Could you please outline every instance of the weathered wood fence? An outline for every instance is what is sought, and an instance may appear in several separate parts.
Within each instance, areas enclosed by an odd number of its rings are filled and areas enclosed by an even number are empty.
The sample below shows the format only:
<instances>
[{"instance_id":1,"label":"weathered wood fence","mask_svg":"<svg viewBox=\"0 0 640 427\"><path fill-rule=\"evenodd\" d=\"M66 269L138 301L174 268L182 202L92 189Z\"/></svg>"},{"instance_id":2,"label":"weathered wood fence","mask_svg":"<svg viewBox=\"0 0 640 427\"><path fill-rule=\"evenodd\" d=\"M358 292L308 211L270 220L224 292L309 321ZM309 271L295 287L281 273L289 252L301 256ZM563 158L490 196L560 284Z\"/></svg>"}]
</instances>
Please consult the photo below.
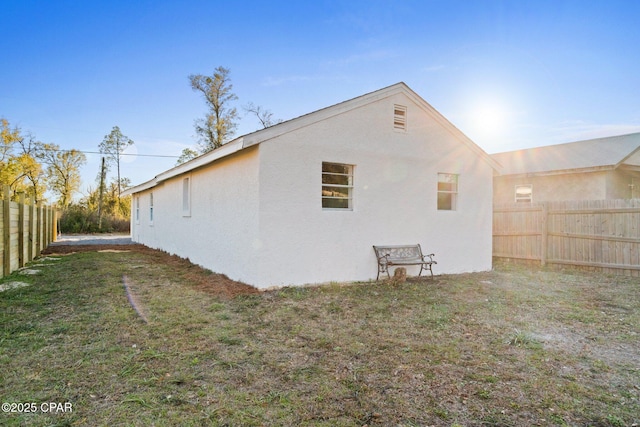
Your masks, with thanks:
<instances>
[{"instance_id":1,"label":"weathered wood fence","mask_svg":"<svg viewBox=\"0 0 640 427\"><path fill-rule=\"evenodd\" d=\"M53 208L40 205L28 204L22 194L18 203L10 201L10 192L9 187L5 187L2 192L2 200L0 200L0 258L2 265L0 272L1 278L20 268L33 259L55 239L57 232L56 212Z\"/></svg>"},{"instance_id":2,"label":"weathered wood fence","mask_svg":"<svg viewBox=\"0 0 640 427\"><path fill-rule=\"evenodd\" d=\"M546 202L526 205L515 204L494 206L493 231L493 257L539 261L542 265L555 264L588 267L611 273L640 276L640 198L629 200L613 200Z\"/></svg>"}]
</instances>

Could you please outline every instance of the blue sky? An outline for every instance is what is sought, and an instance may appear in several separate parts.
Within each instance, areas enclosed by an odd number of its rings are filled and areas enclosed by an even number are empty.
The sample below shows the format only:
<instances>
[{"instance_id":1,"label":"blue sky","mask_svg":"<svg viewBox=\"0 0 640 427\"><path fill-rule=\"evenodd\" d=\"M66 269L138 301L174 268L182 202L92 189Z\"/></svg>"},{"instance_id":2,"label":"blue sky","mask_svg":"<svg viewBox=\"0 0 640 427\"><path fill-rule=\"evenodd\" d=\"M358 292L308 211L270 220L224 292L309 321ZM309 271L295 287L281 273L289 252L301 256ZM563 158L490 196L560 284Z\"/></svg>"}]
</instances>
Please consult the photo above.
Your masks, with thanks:
<instances>
[{"instance_id":1,"label":"blue sky","mask_svg":"<svg viewBox=\"0 0 640 427\"><path fill-rule=\"evenodd\" d=\"M229 68L238 108L250 102L270 110L276 118L289 119L403 81L488 153L640 131L640 1L471 1L276 1L66 1L0 0L0 115L42 141L93 152L115 124L136 143L133 153L178 156L183 148L196 144L193 122L207 110L201 97L189 88L188 74L212 74L217 65ZM175 165L173 158L127 157L122 172L136 185ZM83 191L90 185L94 187L99 165L99 155L88 155L89 161L83 170ZM237 136L259 129L256 118L241 115Z\"/></svg>"}]
</instances>

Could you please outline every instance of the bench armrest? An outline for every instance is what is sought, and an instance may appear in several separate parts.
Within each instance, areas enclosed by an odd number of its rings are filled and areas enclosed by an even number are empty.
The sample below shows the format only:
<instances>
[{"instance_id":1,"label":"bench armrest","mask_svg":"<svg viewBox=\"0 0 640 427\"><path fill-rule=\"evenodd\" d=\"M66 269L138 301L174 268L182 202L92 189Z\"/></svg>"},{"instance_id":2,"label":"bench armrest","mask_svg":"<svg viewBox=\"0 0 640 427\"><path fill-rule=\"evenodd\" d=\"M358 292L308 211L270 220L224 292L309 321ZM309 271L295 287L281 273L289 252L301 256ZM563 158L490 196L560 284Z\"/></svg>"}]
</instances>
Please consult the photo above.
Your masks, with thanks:
<instances>
[{"instance_id":1,"label":"bench armrest","mask_svg":"<svg viewBox=\"0 0 640 427\"><path fill-rule=\"evenodd\" d=\"M433 256L435 256L434 252L433 254L423 255L423 260L427 262L435 263L437 262L433 260Z\"/></svg>"},{"instance_id":2,"label":"bench armrest","mask_svg":"<svg viewBox=\"0 0 640 427\"><path fill-rule=\"evenodd\" d=\"M390 254L385 254L378 257L378 263L381 264L388 264L389 262L389 260Z\"/></svg>"}]
</instances>

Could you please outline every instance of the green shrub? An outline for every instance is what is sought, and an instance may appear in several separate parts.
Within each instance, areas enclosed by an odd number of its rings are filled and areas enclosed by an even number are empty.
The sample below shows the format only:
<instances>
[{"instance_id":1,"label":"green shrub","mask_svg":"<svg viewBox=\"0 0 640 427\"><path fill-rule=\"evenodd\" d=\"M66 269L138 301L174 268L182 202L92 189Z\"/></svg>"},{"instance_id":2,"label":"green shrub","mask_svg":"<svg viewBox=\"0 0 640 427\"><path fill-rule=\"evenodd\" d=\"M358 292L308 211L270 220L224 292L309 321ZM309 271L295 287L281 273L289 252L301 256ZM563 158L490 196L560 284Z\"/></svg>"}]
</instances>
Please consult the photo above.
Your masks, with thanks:
<instances>
[{"instance_id":1,"label":"green shrub","mask_svg":"<svg viewBox=\"0 0 640 427\"><path fill-rule=\"evenodd\" d=\"M59 227L61 233L88 233L111 232L128 232L130 229L129 219L112 215L103 215L101 227L99 225L97 212L92 211L85 207L80 205L70 205L62 214L60 218Z\"/></svg>"}]
</instances>

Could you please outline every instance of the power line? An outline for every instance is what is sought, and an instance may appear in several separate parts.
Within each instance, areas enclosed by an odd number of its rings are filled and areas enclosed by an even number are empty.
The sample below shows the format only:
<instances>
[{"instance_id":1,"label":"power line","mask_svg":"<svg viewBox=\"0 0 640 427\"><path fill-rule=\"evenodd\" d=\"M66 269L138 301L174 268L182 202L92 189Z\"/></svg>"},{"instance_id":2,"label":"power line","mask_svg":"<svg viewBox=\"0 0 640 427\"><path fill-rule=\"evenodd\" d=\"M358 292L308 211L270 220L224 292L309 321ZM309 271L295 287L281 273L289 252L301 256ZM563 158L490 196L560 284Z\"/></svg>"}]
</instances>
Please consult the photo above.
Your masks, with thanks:
<instances>
[{"instance_id":1,"label":"power line","mask_svg":"<svg viewBox=\"0 0 640 427\"><path fill-rule=\"evenodd\" d=\"M61 152L71 152L73 151L85 154L94 154L109 155L106 153L91 151L86 151L75 149L63 149L43 148L39 148L44 151ZM120 156L130 156L145 157L168 158L178 158L181 156L169 155L158 155L146 154L120 153Z\"/></svg>"},{"instance_id":2,"label":"power line","mask_svg":"<svg viewBox=\"0 0 640 427\"><path fill-rule=\"evenodd\" d=\"M169 155L162 155L142 154L124 153L120 153L120 156L129 156L148 157L169 158L177 158L181 156ZM98 154L107 155L107 153L96 152L92 151L86 151L76 150L75 151L80 152L86 154ZM61 151L65 152L74 151L75 150L56 150L54 151Z\"/></svg>"}]
</instances>

